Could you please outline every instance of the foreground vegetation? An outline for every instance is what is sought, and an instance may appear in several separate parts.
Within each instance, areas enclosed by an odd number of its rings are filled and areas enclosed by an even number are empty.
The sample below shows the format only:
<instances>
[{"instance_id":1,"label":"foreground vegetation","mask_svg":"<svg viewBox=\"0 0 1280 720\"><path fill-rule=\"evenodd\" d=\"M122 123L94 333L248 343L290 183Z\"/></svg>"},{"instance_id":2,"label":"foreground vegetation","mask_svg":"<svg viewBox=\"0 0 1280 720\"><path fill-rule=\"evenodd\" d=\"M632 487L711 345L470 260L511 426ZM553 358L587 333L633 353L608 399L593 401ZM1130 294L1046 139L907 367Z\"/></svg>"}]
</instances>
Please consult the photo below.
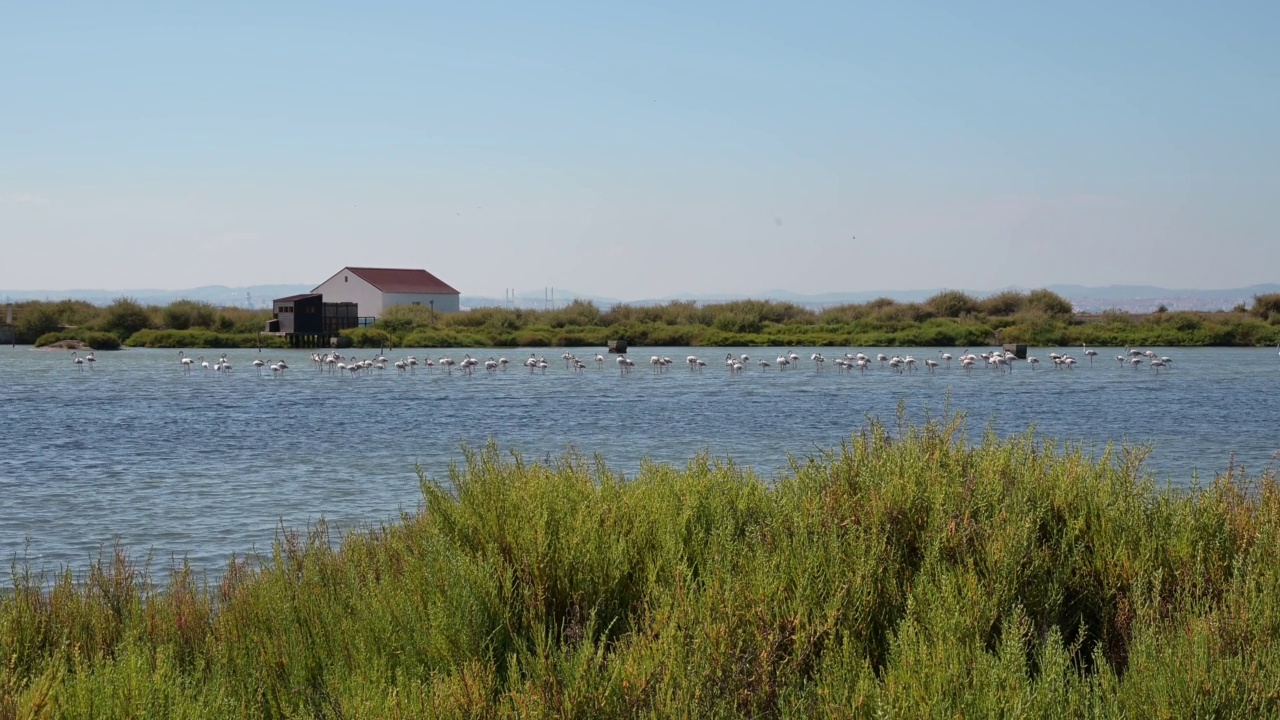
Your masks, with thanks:
<instances>
[{"instance_id":1,"label":"foreground vegetation","mask_svg":"<svg viewBox=\"0 0 1280 720\"><path fill-rule=\"evenodd\" d=\"M1032 436L965 442L954 420L893 431L874 423L830 456L795 461L790 474L770 484L729 463L698 457L682 469L650 464L626 480L584 456L533 464L490 447L468 453L447 487L423 480L424 509L390 528L347 534L335 548L324 529L281 536L269 558L232 562L217 585L205 586L183 568L157 594L144 593L150 579L119 554L78 580L64 574L50 590L26 573L0 605L0 717L726 717L1260 717L1280 715L1280 488L1270 475L1246 485L1232 473L1190 494L1161 489L1140 475L1141 451L1120 448L1096 461Z\"/></svg>"},{"instance_id":2,"label":"foreground vegetation","mask_svg":"<svg viewBox=\"0 0 1280 720\"><path fill-rule=\"evenodd\" d=\"M748 300L701 305L685 300L654 306L616 306L604 311L590 302L576 301L555 310L480 308L458 313L437 313L423 306L392 306L373 326L343 332L359 347L600 347L617 338L638 346L780 346L901 347L980 346L1004 343L1024 343L1037 346L1259 346L1280 343L1280 295L1255 296L1252 307L1220 312L1156 312L1145 316L1113 311L1089 316L1077 314L1067 300L1045 289L1025 293L1009 291L979 299L957 291L942 292L921 303L904 303L886 299L813 310L792 303ZM180 301L161 308L144 306L123 297L104 309L81 301L19 303L16 324L18 341L45 345L64 340L80 340L99 350L122 344L139 347L284 347L283 338L259 334L271 313Z\"/></svg>"}]
</instances>

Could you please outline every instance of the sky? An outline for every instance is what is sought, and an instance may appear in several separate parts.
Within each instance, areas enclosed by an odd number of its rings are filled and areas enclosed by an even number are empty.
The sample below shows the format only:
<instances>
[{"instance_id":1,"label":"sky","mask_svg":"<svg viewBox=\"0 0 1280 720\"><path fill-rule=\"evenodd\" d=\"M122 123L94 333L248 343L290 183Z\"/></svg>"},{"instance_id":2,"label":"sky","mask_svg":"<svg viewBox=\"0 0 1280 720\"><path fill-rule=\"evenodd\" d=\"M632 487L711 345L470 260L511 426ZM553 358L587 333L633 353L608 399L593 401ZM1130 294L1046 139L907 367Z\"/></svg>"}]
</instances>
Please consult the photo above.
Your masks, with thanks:
<instances>
[{"instance_id":1,"label":"sky","mask_svg":"<svg viewBox=\"0 0 1280 720\"><path fill-rule=\"evenodd\" d=\"M1280 280L1280 42L1280 2L752 2L405 2L32 3L0 0L0 290L161 288L321 282L344 266L422 267L471 296L545 288L631 299L709 293L836 292L888 289L1037 287L1057 283L1223 288Z\"/></svg>"}]
</instances>

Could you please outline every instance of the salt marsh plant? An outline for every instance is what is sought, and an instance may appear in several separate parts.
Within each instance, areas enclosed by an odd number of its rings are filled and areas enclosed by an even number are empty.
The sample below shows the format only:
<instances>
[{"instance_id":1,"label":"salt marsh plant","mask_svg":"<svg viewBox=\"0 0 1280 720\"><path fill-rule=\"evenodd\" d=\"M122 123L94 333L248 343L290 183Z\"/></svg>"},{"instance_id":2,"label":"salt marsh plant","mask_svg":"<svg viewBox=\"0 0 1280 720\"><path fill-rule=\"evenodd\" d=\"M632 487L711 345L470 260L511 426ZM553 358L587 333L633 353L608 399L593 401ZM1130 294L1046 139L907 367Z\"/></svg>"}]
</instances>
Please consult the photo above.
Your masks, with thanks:
<instances>
[{"instance_id":1,"label":"salt marsh plant","mask_svg":"<svg viewBox=\"0 0 1280 720\"><path fill-rule=\"evenodd\" d=\"M216 582L201 582L184 566L158 582L119 551L80 577L41 578L21 571L0 607L0 715L338 717L1260 717L1280 715L1280 493L1270 473L1246 480L1234 470L1191 492L1162 488L1141 471L1141 449L1109 448L1097 456L1035 436L965 438L961 418L912 426L871 423L830 454L794 459L788 472L768 481L728 461L700 454L682 468L646 463L631 477L611 472L601 459L573 453L538 463L490 446L466 451L446 481L422 478L423 506L394 524L331 538L325 527L280 535L269 556L234 560Z\"/></svg>"}]
</instances>

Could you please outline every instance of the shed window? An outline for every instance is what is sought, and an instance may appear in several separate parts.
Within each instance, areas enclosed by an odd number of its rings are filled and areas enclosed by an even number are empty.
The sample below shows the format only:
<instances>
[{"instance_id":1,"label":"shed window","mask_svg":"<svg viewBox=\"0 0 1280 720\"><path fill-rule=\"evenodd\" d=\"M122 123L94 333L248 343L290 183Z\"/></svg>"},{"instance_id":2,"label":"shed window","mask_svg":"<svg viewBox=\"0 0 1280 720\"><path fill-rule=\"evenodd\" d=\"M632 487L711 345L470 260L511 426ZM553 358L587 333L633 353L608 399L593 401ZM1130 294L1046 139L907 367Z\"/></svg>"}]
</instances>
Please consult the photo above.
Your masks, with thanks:
<instances>
[{"instance_id":1,"label":"shed window","mask_svg":"<svg viewBox=\"0 0 1280 720\"><path fill-rule=\"evenodd\" d=\"M344 274L344 282L348 282L349 280L349 276L345 276Z\"/></svg>"}]
</instances>

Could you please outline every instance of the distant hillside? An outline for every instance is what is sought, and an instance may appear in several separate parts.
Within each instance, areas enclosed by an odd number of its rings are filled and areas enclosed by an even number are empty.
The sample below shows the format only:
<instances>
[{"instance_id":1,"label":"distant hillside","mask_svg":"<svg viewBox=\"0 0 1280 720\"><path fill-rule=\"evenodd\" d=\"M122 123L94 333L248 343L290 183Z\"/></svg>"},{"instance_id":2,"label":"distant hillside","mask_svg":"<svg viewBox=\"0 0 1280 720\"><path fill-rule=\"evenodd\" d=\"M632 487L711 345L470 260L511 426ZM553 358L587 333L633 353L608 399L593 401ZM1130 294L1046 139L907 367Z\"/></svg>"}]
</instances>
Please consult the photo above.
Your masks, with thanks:
<instances>
[{"instance_id":1,"label":"distant hillside","mask_svg":"<svg viewBox=\"0 0 1280 720\"><path fill-rule=\"evenodd\" d=\"M273 298L308 292L315 286L309 285L260 285L237 287L216 285L179 290L148 289L106 290L98 289L21 291L17 290L0 290L0 297L12 301L78 299L104 306L121 297L127 297L146 304L164 305L176 300L185 299L206 302L216 305L261 308L270 308Z\"/></svg>"},{"instance_id":2,"label":"distant hillside","mask_svg":"<svg viewBox=\"0 0 1280 720\"><path fill-rule=\"evenodd\" d=\"M1280 293L1280 284L1265 284L1233 289L1172 289L1149 286L1118 285L1099 287L1062 284L1046 288L1070 300L1079 312L1096 312L1113 308L1133 312L1149 312L1162 305L1171 310L1225 310L1240 304L1250 305L1255 295ZM575 299L589 300L604 309L623 302L633 305L663 304L676 300L692 300L703 304L751 298L790 302L816 309L842 304L861 303L884 297L903 302L919 302L942 290L937 288L921 290L881 290L802 294L780 289L766 290L754 293L684 294L626 300L562 290L555 292L554 301L543 291L516 294L514 307L533 309L564 306ZM311 291L311 285L280 284L237 287L216 285L180 290L141 289L125 290L42 290L32 291L0 290L0 298L9 301L79 299L104 306L119 297L129 297L145 303L161 305L180 299L197 300L223 306L269 308L272 299ZM511 302L501 297L462 295L460 304L465 308L506 306ZM1032 288L1012 287L990 290L963 290L978 298L1005 290L1025 291Z\"/></svg>"},{"instance_id":3,"label":"distant hillside","mask_svg":"<svg viewBox=\"0 0 1280 720\"><path fill-rule=\"evenodd\" d=\"M1251 305L1253 296L1280 292L1280 284L1265 284L1241 288L1212 290L1172 289L1149 286L1120 286L1090 287L1078 285L1050 285L1048 289L1070 300L1079 312L1093 312L1114 309L1136 312L1150 312L1162 305L1171 310L1189 310L1212 311L1229 309L1239 304ZM844 304L863 303L880 298L889 298L901 302L920 302L947 288L920 290L884 290L804 294L778 289L739 294L685 294L628 300L566 291L556 291L554 307L561 307L576 299L588 300L604 308L623 302L632 305L650 305L692 300L701 303L723 302L750 298L789 302L815 309ZM553 306L551 299L538 292L516 295L514 307L537 309ZM463 295L461 302L464 307L506 306L510 303L502 298ZM1026 291L1036 288L1011 286L992 290L961 289L976 297L983 297L1007 290Z\"/></svg>"}]
</instances>

